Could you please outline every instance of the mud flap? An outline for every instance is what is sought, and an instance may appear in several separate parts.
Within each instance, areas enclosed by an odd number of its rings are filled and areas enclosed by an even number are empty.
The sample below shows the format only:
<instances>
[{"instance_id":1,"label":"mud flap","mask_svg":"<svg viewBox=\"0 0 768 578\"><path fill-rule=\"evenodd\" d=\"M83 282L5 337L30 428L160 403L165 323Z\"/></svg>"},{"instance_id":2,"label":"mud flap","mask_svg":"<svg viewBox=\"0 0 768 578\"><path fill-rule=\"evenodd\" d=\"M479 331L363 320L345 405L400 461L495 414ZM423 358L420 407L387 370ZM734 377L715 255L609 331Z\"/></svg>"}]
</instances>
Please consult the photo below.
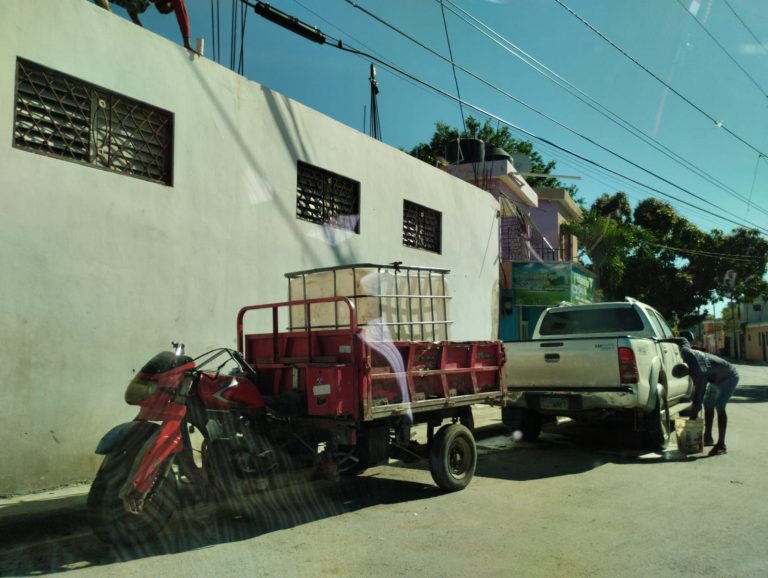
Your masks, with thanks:
<instances>
[{"instance_id":1,"label":"mud flap","mask_svg":"<svg viewBox=\"0 0 768 578\"><path fill-rule=\"evenodd\" d=\"M153 422L141 421L131 421L114 427L102 437L96 448L95 453L101 455L106 455L114 452L125 443L142 442L153 434L160 427Z\"/></svg>"}]
</instances>

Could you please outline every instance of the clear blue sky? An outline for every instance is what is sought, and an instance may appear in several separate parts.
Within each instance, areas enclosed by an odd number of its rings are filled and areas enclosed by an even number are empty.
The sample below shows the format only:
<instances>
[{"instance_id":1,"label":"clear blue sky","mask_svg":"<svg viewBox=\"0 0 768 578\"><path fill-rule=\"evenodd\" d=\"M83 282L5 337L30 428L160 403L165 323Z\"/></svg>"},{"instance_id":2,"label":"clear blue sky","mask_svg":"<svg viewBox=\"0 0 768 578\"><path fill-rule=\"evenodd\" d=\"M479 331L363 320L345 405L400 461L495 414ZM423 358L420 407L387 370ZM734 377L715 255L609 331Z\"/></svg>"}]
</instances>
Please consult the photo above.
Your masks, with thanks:
<instances>
[{"instance_id":1,"label":"clear blue sky","mask_svg":"<svg viewBox=\"0 0 768 578\"><path fill-rule=\"evenodd\" d=\"M768 3L764 0L559 0L578 15L574 16L556 0L442 0L455 63L542 113L538 114L459 69L456 73L462 99L557 145L624 176L618 176L513 130L515 136L532 140L545 159L557 161L556 174L580 175L579 194L588 204L603 192L626 191L633 203L652 196L671 202L679 212L707 231L715 227L729 232L737 223L758 228L768 235L768 160L758 154L768 154ZM369 102L369 60L309 41L259 17L248 8L245 28L244 75L361 131ZM384 59L446 92L456 95L452 66L343 0L273 0L271 4L349 45ZM459 127L462 121L458 104L378 65L380 122L384 142L405 149L429 140L438 119ZM359 0L357 4L448 58L448 46L439 0ZM232 9L240 0L187 0L193 37L205 37L206 57L213 58L212 8L219 11L219 62L229 67L231 60ZM179 33L173 15L161 16L151 7L143 19L146 27L178 43ZM581 96L582 101L500 45L506 40L527 53ZM653 147L585 104L584 100L645 135ZM474 16L476 26L497 35L497 43L467 23ZM620 52L577 18L582 18L626 53ZM612 151L658 176L652 175L608 152ZM626 179L624 175L659 190L655 192ZM114 6L115 14L126 16L122 9ZM465 114L481 115L465 107Z\"/></svg>"}]
</instances>

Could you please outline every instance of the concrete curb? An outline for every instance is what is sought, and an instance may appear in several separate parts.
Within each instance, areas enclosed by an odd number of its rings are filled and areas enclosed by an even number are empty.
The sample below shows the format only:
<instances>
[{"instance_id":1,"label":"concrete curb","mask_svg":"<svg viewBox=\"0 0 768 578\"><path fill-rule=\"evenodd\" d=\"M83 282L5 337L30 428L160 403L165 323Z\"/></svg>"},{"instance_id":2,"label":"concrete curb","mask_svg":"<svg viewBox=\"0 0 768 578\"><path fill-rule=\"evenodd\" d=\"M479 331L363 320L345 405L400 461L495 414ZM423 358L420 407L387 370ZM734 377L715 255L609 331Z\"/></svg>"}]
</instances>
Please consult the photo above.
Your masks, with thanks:
<instances>
[{"instance_id":1,"label":"concrete curb","mask_svg":"<svg viewBox=\"0 0 768 578\"><path fill-rule=\"evenodd\" d=\"M0 528L20 524L27 524L33 522L41 523L42 519L51 517L72 516L81 516L85 513L87 497L90 487L90 483L82 483L48 491L0 499Z\"/></svg>"}]
</instances>

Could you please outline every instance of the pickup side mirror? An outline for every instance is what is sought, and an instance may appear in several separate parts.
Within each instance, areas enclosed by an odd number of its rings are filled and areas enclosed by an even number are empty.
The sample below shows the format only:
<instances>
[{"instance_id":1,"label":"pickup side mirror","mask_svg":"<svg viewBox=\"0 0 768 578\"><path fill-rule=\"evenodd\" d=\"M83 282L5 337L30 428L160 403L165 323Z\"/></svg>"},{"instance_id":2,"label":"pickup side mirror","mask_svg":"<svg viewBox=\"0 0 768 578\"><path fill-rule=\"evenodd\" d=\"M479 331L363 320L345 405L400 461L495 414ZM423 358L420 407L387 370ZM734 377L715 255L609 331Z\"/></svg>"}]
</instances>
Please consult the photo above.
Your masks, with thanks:
<instances>
[{"instance_id":1,"label":"pickup side mirror","mask_svg":"<svg viewBox=\"0 0 768 578\"><path fill-rule=\"evenodd\" d=\"M679 379L690 375L690 371L688 365L684 363L680 363L675 365L672 369L672 376Z\"/></svg>"}]
</instances>

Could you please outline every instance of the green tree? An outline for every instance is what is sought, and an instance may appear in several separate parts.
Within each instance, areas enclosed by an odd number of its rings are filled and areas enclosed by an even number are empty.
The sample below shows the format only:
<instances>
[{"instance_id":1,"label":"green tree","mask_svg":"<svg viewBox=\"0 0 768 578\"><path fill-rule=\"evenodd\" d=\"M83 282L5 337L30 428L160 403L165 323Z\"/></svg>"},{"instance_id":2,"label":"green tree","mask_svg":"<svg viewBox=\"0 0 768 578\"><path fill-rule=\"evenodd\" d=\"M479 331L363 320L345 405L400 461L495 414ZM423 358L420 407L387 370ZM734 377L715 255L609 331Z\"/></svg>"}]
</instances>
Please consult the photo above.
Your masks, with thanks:
<instances>
[{"instance_id":1,"label":"green tree","mask_svg":"<svg viewBox=\"0 0 768 578\"><path fill-rule=\"evenodd\" d=\"M671 323L679 322L682 328L702 320L698 310L709 303L726 297L741 301L768 295L768 286L764 279L768 257L768 241L755 230L737 228L728 235L717 229L708 234L680 215L668 203L652 198L640 202L633 211L625 194L620 192L613 195L603 194L585 211L582 223L568 224L568 229L579 237L582 262L599 276L598 283L603 298L610 300L631 296L655 306Z\"/></svg>"},{"instance_id":2,"label":"green tree","mask_svg":"<svg viewBox=\"0 0 768 578\"><path fill-rule=\"evenodd\" d=\"M701 319L692 317L700 307L710 302L712 284L710 279L700 275L691 265L690 258L706 245L706 234L697 227L676 213L673 207L667 203L651 198L640 202L633 212L633 222L639 233L637 247L626 258L627 275L623 279L622 291L643 301L653 304L668 320L679 319L684 327Z\"/></svg>"},{"instance_id":3,"label":"green tree","mask_svg":"<svg viewBox=\"0 0 768 578\"><path fill-rule=\"evenodd\" d=\"M727 235L719 230L712 230L708 245L708 251L722 255L731 255L738 256L733 258L723 257L709 258L707 265L700 263L699 268L707 267L707 274L714 278L713 298L731 298L738 302L747 302L759 297L768 297L768 286L764 278L768 256L768 241L753 229L737 228Z\"/></svg>"},{"instance_id":4,"label":"green tree","mask_svg":"<svg viewBox=\"0 0 768 578\"><path fill-rule=\"evenodd\" d=\"M576 235L579 240L579 249L581 261L597 275L596 292L600 298L611 300L624 298L619 296L626 271L625 262L626 257L632 250L636 243L638 232L631 223L631 208L626 193L620 192L613 195L604 194L596 200L590 208L583 211L581 221L568 223L563 228L570 233Z\"/></svg>"},{"instance_id":5,"label":"green tree","mask_svg":"<svg viewBox=\"0 0 768 578\"><path fill-rule=\"evenodd\" d=\"M432 165L436 165L439 159L444 156L446 146L452 141L462 138L476 138L485 142L486 147L499 147L511 154L520 153L525 155L530 159L532 167L531 172L541 174L550 174L557 164L553 161L545 162L539 153L535 151L531 142L515 139L507 126L496 126L488 119L482 124L472 116L468 116L465 121L466 128L462 130L449 126L446 122L438 121L435 125L435 131L429 143L421 143L412 148L409 154ZM556 177L526 177L526 181L533 187L558 187L567 189L571 194L575 194L576 187L562 184Z\"/></svg>"}]
</instances>

